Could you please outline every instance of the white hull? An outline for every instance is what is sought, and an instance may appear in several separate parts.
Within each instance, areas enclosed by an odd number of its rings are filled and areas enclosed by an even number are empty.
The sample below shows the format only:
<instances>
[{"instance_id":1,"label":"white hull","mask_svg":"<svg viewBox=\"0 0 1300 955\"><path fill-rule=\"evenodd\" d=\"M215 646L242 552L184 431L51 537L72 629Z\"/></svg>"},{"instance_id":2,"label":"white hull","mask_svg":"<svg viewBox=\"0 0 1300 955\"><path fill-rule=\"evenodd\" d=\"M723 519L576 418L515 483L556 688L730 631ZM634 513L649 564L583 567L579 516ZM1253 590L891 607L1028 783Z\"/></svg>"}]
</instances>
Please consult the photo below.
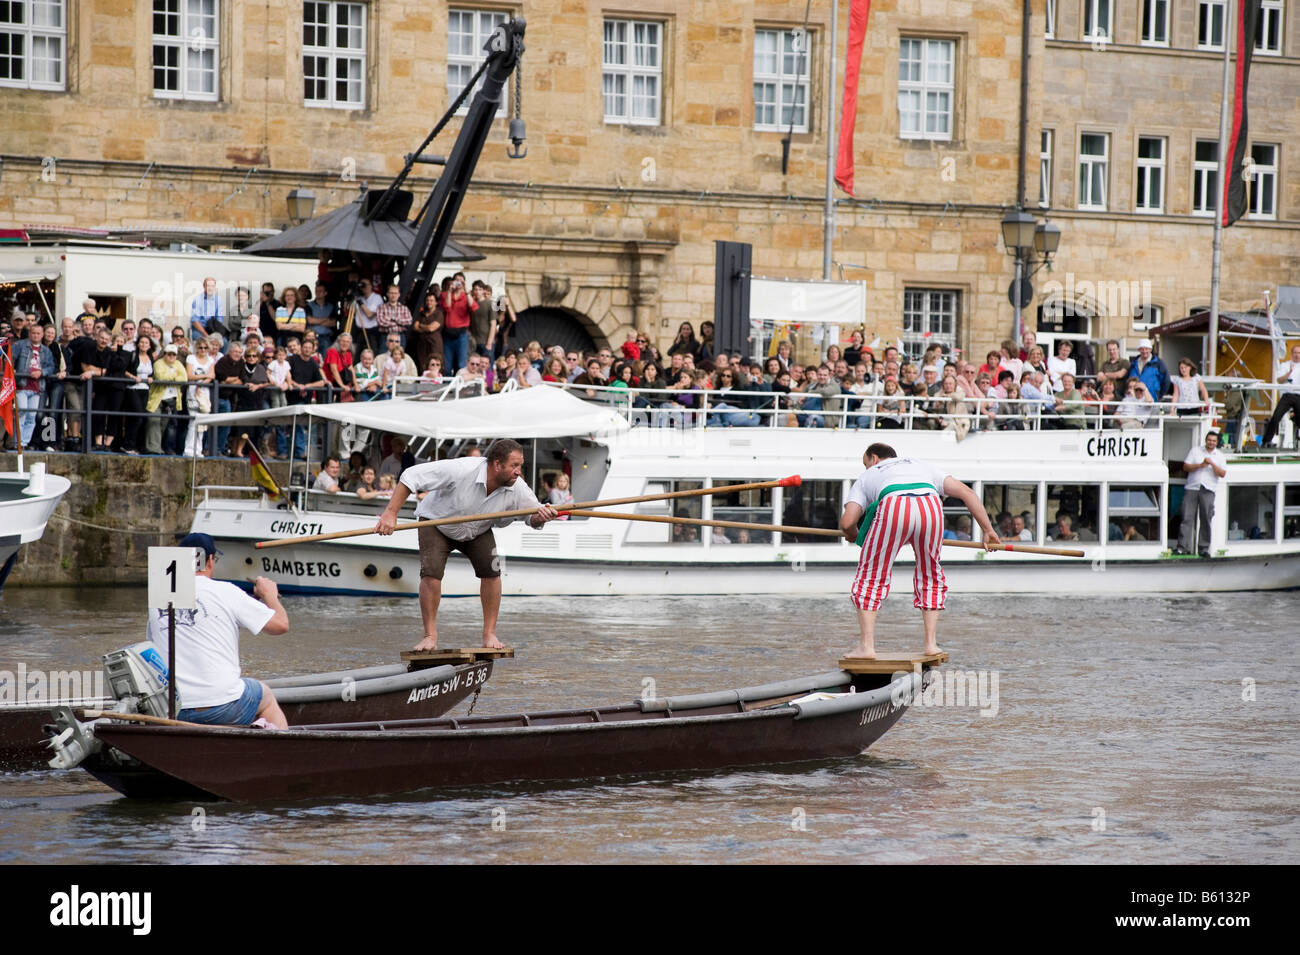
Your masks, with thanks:
<instances>
[{"instance_id":1,"label":"white hull","mask_svg":"<svg viewBox=\"0 0 1300 955\"><path fill-rule=\"evenodd\" d=\"M747 548L761 553L737 556L735 561L684 562L665 553L660 559L622 560L543 558L503 553L503 592L507 595L696 595L727 594L846 595L856 570L856 548L846 545L808 545L778 561L764 555L768 547ZM1060 593L1086 595L1266 590L1300 588L1300 553L1263 552L1208 559L1164 557L1150 546L1136 545L1144 555L1103 559L1098 547L1084 560L964 551L945 554L944 566L951 594L1003 594ZM257 550L251 538L239 540L218 536L224 555L218 567L219 575L242 584L262 574L273 579L284 592L416 596L419 579L419 560L414 548L386 543L318 543ZM480 587L467 560L453 553L443 583L443 596L477 596ZM894 567L894 593L911 598L912 559L905 548ZM218 530L196 522L196 529Z\"/></svg>"},{"instance_id":2,"label":"white hull","mask_svg":"<svg viewBox=\"0 0 1300 955\"><path fill-rule=\"evenodd\" d=\"M14 555L22 544L39 540L44 533L48 520L71 484L67 478L58 475L0 472L0 569Z\"/></svg>"}]
</instances>

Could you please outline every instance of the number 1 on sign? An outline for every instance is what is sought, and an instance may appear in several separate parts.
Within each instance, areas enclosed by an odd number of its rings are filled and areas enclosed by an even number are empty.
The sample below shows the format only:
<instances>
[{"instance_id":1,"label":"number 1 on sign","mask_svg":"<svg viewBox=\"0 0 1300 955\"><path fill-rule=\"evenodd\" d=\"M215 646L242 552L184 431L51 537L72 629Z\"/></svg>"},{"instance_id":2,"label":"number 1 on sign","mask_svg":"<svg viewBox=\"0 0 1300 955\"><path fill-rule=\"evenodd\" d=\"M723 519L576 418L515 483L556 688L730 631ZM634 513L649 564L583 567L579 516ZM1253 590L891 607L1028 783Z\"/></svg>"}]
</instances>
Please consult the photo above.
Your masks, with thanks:
<instances>
[{"instance_id":1,"label":"number 1 on sign","mask_svg":"<svg viewBox=\"0 0 1300 955\"><path fill-rule=\"evenodd\" d=\"M150 608L164 608L170 604L177 609L191 609L195 607L195 587L193 570L196 559L195 548L161 547L150 547L148 555L149 566L148 577L148 600Z\"/></svg>"}]
</instances>

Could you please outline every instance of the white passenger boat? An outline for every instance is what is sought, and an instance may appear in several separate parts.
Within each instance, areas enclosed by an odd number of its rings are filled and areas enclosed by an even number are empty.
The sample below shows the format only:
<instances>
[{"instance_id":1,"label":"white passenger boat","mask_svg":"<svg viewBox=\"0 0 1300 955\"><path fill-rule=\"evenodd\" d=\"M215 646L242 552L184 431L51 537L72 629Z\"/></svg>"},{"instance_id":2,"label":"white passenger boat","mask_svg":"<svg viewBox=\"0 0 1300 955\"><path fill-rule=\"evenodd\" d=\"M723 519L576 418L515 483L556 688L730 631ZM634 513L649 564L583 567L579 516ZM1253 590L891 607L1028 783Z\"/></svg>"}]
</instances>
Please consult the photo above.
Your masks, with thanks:
<instances>
[{"instance_id":1,"label":"white passenger boat","mask_svg":"<svg viewBox=\"0 0 1300 955\"><path fill-rule=\"evenodd\" d=\"M0 472L0 591L15 562L20 546L40 539L52 513L71 485L67 478L46 473L44 463L33 463L30 471Z\"/></svg>"},{"instance_id":2,"label":"white passenger boat","mask_svg":"<svg viewBox=\"0 0 1300 955\"><path fill-rule=\"evenodd\" d=\"M1086 559L945 548L945 564L953 593L1092 594L1259 590L1300 587L1300 458L1231 454L1215 508L1210 558L1174 556L1184 477L1180 462L1210 426L1209 418L1166 418L1147 430L976 431L959 442L951 431L760 427L654 426L638 412L583 400L556 387L539 387L492 396L441 402L418 398L307 407L315 427L348 423L410 436L418 451L447 453L464 439L517 438L528 448L525 475L535 488L544 473L567 471L578 502L802 475L802 486L620 507L638 513L834 528L867 444L885 440L901 454L929 460L974 487L994 517L1024 515L1029 542L1051 545L1059 535L1058 514L1070 515ZM535 530L520 522L495 532L504 565L504 593L517 595L748 594L845 594L860 551L835 538L573 518ZM288 506L241 488L197 488L193 530L213 534L225 552L217 572L239 583L263 573L289 591L415 596L418 586L418 557L414 532L256 550L255 541L371 527L384 502L297 490ZM444 595L478 594L468 561L453 554L444 583ZM949 500L945 524L955 536L970 531L964 508ZM912 553L905 547L900 556L895 591L906 594ZM208 424L248 422L255 413L209 416ZM293 408L270 413L283 422Z\"/></svg>"}]
</instances>

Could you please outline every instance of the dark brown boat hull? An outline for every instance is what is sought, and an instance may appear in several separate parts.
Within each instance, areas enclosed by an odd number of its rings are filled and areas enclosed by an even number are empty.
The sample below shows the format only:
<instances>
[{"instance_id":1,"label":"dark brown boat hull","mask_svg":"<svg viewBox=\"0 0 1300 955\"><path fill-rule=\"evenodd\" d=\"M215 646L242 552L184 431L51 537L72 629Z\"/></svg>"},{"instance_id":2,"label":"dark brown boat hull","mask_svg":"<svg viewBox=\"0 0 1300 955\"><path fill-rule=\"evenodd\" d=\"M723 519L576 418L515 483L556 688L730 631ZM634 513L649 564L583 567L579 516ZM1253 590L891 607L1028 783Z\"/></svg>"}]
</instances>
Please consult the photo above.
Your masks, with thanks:
<instances>
[{"instance_id":1,"label":"dark brown boat hull","mask_svg":"<svg viewBox=\"0 0 1300 955\"><path fill-rule=\"evenodd\" d=\"M414 695L405 690L347 699L342 692L337 698L300 703L283 702L282 707L291 726L322 723L385 721L438 717L448 712L470 694L480 689L491 675L493 663L489 658L475 663L455 667L455 676L438 682L436 691ZM0 709L0 772L18 772L45 769L51 756L43 727L53 722L51 711L53 707L66 704L62 701L54 701L47 704ZM92 705L84 701L75 705Z\"/></svg>"},{"instance_id":2,"label":"dark brown boat hull","mask_svg":"<svg viewBox=\"0 0 1300 955\"><path fill-rule=\"evenodd\" d=\"M188 728L111 725L97 731L102 740L161 772L220 798L244 801L272 801L363 796L517 781L545 781L773 765L860 755L899 719L910 701L892 699L888 687L827 707L791 705L752 709L746 704L700 708L683 715L636 712L636 707L575 711L533 717L509 717L440 722L438 728L390 726L384 730L331 727L305 727L281 733L230 728L194 730ZM572 722L576 714L591 713L590 722ZM101 776L111 786L125 792L120 782ZM864 705L833 713L843 703Z\"/></svg>"}]
</instances>

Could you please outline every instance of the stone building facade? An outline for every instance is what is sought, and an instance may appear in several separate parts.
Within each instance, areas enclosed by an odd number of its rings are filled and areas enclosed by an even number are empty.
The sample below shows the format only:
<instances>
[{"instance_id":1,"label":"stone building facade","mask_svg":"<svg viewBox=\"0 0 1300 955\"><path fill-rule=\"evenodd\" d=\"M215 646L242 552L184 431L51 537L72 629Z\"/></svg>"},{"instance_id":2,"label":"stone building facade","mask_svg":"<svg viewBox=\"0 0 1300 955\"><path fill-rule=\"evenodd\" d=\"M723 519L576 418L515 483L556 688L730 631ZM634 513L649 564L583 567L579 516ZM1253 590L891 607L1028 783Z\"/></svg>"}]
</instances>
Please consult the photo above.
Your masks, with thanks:
<instances>
[{"instance_id":1,"label":"stone building facade","mask_svg":"<svg viewBox=\"0 0 1300 955\"><path fill-rule=\"evenodd\" d=\"M633 7L541 0L527 4L291 0L23 0L25 56L0 68L0 226L280 228L288 223L284 198L296 186L318 196L317 213L353 198L358 185L383 186L444 110L496 17L524 13L529 19L520 90L528 156L507 158L506 123L516 104L513 90L478 168L455 231L506 272L515 307L559 309L598 341L618 344L635 327L667 341L680 323L713 316L713 244L718 238L752 243L755 275L821 278L826 145L831 114L830 2L644 0ZM1011 260L1002 246L999 220L1017 201L1022 5L1011 0L875 0L858 83L857 198L839 200L831 276L865 282L867 338L939 339L979 353L1011 332ZM1032 211L1049 214L1064 230L1052 274L1036 275L1038 306L1072 292L1092 336L1132 335L1134 301L1113 302L1083 284L1149 282L1150 299L1170 319L1209 299L1209 222L1189 212L1193 153L1200 134L1216 130L1220 56L1195 50L1196 3L1173 0L1169 47L1142 47L1137 3L1109 3L1114 38L1105 44L1083 39L1085 11L1106 0L1033 0L1027 74L1026 198ZM1285 4L1280 51L1257 59L1251 100L1254 139L1277 144L1275 216L1229 229L1225 250L1224 307L1248 306L1263 288L1295 280L1300 249L1300 175L1291 130L1300 128L1300 34L1295 3ZM1106 208L1078 209L1078 147L1084 134L1105 133L1109 150ZM1164 137L1167 186L1160 212L1134 209L1137 138ZM1050 194L1037 210L1041 130L1052 133ZM840 76L848 3L840 3ZM455 121L432 151L447 153Z\"/></svg>"}]
</instances>

